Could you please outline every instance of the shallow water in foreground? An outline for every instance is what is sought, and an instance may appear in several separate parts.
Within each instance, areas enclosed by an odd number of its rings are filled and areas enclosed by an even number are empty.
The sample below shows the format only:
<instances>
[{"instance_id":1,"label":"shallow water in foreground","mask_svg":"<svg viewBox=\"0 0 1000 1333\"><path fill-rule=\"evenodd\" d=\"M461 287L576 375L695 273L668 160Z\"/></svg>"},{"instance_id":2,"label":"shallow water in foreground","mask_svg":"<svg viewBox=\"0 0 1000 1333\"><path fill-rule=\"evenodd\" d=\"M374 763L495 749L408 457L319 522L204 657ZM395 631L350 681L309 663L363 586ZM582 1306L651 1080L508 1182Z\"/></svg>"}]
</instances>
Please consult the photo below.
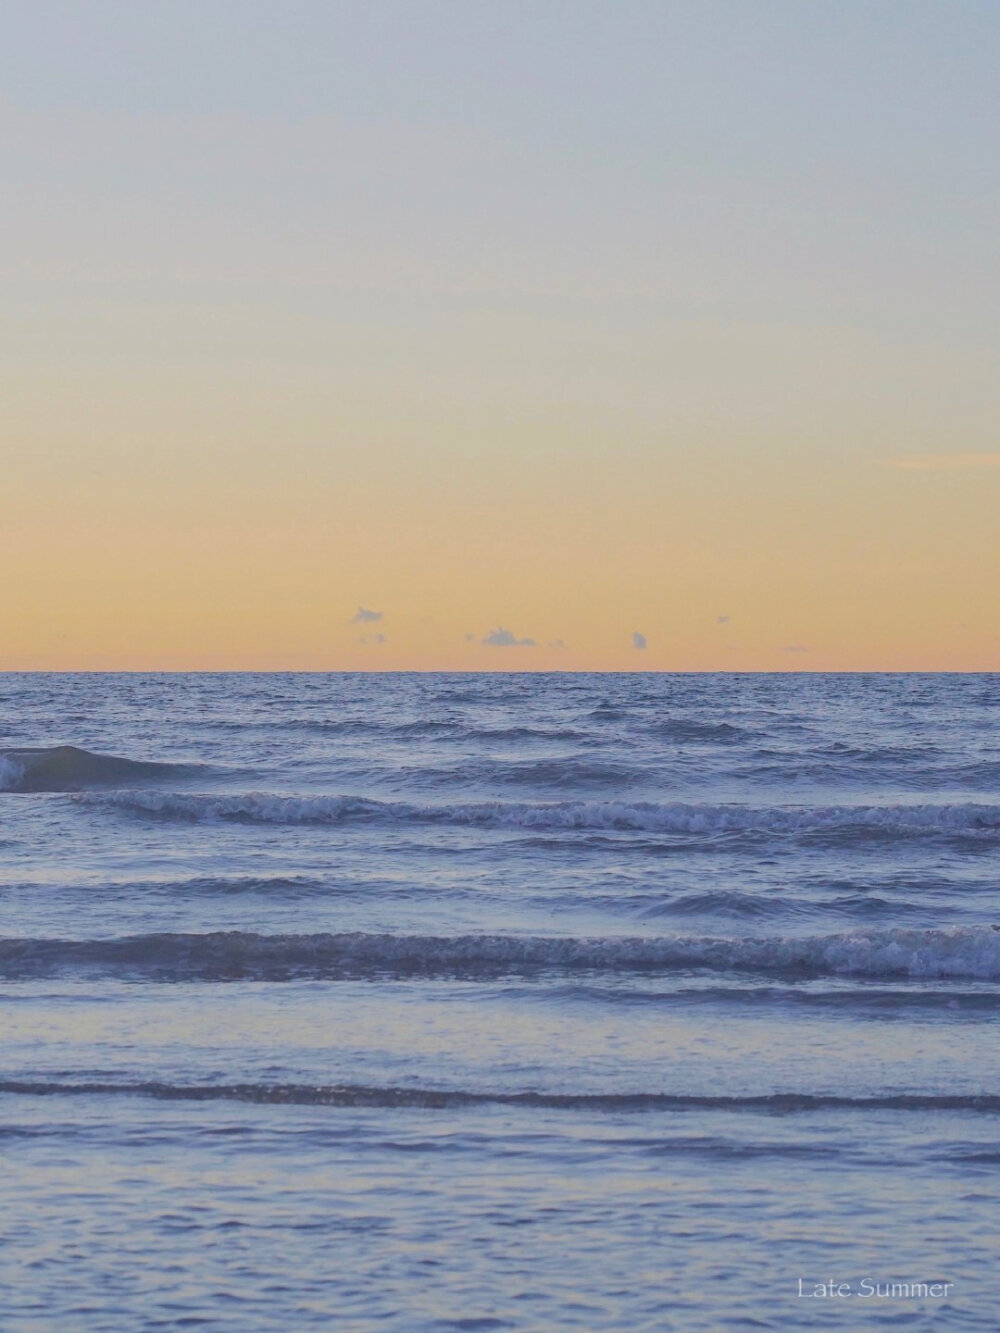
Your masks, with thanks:
<instances>
[{"instance_id":1,"label":"shallow water in foreground","mask_svg":"<svg viewBox=\"0 0 1000 1333\"><path fill-rule=\"evenodd\" d=\"M5 1333L198 1327L215 1330L528 1330L996 1329L995 1225L1000 1164L1000 756L997 676L510 675L9 675L0 677L0 1143L4 1156L0 1299ZM946 1293L879 1294L887 1283L948 1284ZM801 1296L828 1282L851 1284L846 1295Z\"/></svg>"}]
</instances>

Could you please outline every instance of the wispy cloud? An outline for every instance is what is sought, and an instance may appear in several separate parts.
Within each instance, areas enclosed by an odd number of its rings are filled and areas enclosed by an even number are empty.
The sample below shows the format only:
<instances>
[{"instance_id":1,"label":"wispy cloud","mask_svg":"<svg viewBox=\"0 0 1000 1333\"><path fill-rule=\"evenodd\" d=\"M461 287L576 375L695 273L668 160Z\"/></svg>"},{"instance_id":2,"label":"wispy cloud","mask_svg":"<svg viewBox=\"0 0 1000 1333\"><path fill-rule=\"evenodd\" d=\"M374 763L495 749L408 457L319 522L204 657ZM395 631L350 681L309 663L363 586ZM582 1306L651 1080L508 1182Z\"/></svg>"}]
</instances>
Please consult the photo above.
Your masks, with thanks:
<instances>
[{"instance_id":1,"label":"wispy cloud","mask_svg":"<svg viewBox=\"0 0 1000 1333\"><path fill-rule=\"evenodd\" d=\"M355 624L362 623L368 623L380 621L383 617L383 612L372 610L359 606L357 611L349 623Z\"/></svg>"},{"instance_id":2,"label":"wispy cloud","mask_svg":"<svg viewBox=\"0 0 1000 1333\"><path fill-rule=\"evenodd\" d=\"M721 614L716 616L716 623L722 625L730 623L732 619L732 616L728 614Z\"/></svg>"},{"instance_id":3,"label":"wispy cloud","mask_svg":"<svg viewBox=\"0 0 1000 1333\"><path fill-rule=\"evenodd\" d=\"M782 651L789 653L805 653L809 651L808 646L800 644L791 644L784 646Z\"/></svg>"},{"instance_id":4,"label":"wispy cloud","mask_svg":"<svg viewBox=\"0 0 1000 1333\"><path fill-rule=\"evenodd\" d=\"M636 650L645 650L647 647L647 637L642 633L638 631L632 632L632 648Z\"/></svg>"},{"instance_id":5,"label":"wispy cloud","mask_svg":"<svg viewBox=\"0 0 1000 1333\"><path fill-rule=\"evenodd\" d=\"M564 649L568 646L562 638L550 640L547 645L549 648Z\"/></svg>"},{"instance_id":6,"label":"wispy cloud","mask_svg":"<svg viewBox=\"0 0 1000 1333\"><path fill-rule=\"evenodd\" d=\"M359 637L359 642L363 644L383 644L389 641L387 637L384 633L379 633L371 636L365 635Z\"/></svg>"},{"instance_id":7,"label":"wispy cloud","mask_svg":"<svg viewBox=\"0 0 1000 1333\"><path fill-rule=\"evenodd\" d=\"M502 647L536 646L534 640L530 638L517 638L513 632L503 626L499 626L480 640L484 645Z\"/></svg>"},{"instance_id":8,"label":"wispy cloud","mask_svg":"<svg viewBox=\"0 0 1000 1333\"><path fill-rule=\"evenodd\" d=\"M926 471L947 471L992 468L1000 468L1000 453L962 453L960 454L918 454L893 458L885 461L885 465L894 469Z\"/></svg>"}]
</instances>

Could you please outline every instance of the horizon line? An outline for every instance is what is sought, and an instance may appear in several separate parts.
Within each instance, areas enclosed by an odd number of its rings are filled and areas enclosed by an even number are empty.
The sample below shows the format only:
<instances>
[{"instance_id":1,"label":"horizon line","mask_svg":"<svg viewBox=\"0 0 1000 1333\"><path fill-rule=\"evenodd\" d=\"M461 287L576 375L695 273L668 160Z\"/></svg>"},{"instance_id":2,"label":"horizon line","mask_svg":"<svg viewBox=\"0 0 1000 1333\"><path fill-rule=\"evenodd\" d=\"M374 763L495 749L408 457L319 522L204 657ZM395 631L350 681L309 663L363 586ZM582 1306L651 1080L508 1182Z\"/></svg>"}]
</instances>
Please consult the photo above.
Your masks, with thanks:
<instances>
[{"instance_id":1,"label":"horizon line","mask_svg":"<svg viewBox=\"0 0 1000 1333\"><path fill-rule=\"evenodd\" d=\"M11 668L0 668L0 676L25 675L286 675L627 675L731 675L735 676L760 675L887 675L1000 675L1000 667L973 668L890 668L872 667L828 668L807 667L785 668L649 668L632 670L623 668L540 668L516 670L500 668L459 669L437 668L246 668L156 668L111 667L91 668Z\"/></svg>"}]
</instances>

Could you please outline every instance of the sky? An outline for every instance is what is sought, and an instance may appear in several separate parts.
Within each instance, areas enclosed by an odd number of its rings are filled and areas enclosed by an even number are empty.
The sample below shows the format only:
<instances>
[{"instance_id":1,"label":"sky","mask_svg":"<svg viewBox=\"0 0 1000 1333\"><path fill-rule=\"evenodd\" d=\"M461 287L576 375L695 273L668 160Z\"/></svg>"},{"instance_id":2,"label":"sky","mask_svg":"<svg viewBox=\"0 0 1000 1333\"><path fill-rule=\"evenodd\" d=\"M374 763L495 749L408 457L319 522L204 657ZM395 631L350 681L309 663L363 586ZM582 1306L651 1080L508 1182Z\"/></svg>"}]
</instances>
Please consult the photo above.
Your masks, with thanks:
<instances>
[{"instance_id":1,"label":"sky","mask_svg":"<svg viewBox=\"0 0 1000 1333\"><path fill-rule=\"evenodd\" d=\"M1000 96L1000 4L968 0L217 0L0 0L0 669L617 670L1000 670Z\"/></svg>"}]
</instances>

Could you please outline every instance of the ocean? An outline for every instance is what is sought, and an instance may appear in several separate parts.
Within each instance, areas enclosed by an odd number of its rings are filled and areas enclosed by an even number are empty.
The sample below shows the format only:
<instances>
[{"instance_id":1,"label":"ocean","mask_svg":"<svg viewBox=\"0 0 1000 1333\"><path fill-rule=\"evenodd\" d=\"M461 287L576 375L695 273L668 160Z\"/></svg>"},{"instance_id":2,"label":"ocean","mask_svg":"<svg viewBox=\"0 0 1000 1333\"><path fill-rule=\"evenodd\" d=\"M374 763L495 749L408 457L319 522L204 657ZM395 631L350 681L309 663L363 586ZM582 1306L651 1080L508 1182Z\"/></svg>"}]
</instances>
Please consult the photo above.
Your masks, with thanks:
<instances>
[{"instance_id":1,"label":"ocean","mask_svg":"<svg viewBox=\"0 0 1000 1333\"><path fill-rule=\"evenodd\" d=\"M997 675L512 674L8 674L0 677L0 1201L0 1323L5 1333L163 1330L610 1333L815 1329L997 1329L996 1226L1000 1161L1000 756Z\"/></svg>"}]
</instances>

